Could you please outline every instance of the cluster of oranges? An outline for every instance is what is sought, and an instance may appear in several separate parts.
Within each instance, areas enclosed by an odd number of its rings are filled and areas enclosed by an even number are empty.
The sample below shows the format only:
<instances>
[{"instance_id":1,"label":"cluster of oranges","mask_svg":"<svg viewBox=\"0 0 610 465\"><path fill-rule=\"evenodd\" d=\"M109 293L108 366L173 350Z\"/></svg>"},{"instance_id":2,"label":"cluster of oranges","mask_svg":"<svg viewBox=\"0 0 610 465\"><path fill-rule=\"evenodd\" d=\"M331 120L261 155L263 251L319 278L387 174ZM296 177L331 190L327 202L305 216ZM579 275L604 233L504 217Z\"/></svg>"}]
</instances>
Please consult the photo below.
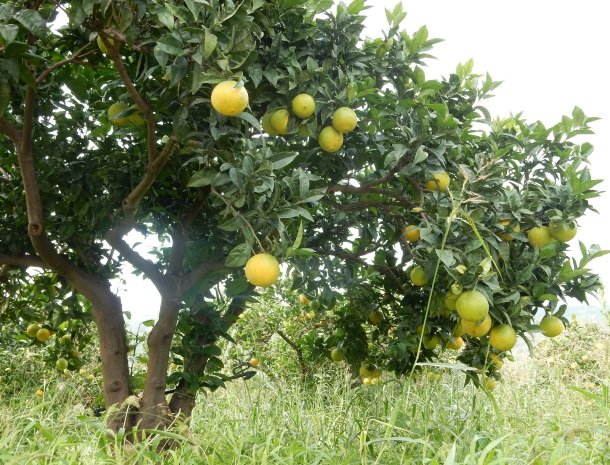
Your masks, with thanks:
<instances>
[{"instance_id":1,"label":"cluster of oranges","mask_svg":"<svg viewBox=\"0 0 610 465\"><path fill-rule=\"evenodd\" d=\"M297 95L292 99L290 111L286 108L280 108L265 114L262 119L262 128L268 135L284 135L289 132L292 114L299 119L298 134L305 136L309 135L307 125L303 122L314 115L316 107L315 99L305 92ZM342 146L344 141L344 135L354 130L358 122L357 116L353 109L346 107L341 107L332 114L331 125L325 126L318 135L318 142L322 150L331 153L338 151ZM236 116L245 110L249 101L247 90L236 82L228 79L216 85L211 93L211 102L214 109L225 116Z\"/></svg>"}]
</instances>

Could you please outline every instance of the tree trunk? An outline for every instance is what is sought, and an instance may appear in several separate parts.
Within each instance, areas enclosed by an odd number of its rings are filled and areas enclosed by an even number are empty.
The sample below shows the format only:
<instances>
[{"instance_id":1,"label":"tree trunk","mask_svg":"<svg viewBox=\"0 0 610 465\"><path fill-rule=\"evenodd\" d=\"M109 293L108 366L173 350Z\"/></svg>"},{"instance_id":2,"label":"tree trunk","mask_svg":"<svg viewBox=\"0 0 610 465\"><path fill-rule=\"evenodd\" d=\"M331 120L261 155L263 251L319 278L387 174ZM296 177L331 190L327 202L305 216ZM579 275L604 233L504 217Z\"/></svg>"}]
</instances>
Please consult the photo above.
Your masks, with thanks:
<instances>
[{"instance_id":1,"label":"tree trunk","mask_svg":"<svg viewBox=\"0 0 610 465\"><path fill-rule=\"evenodd\" d=\"M115 432L124 427L127 431L136 423L132 413L120 408L120 404L125 401L131 393L129 383L128 348L124 318L120 299L108 289L104 292L98 292L93 296L86 296L92 304L92 312L98 330L104 389L104 397L106 408L109 413L107 421L109 428Z\"/></svg>"},{"instance_id":2,"label":"tree trunk","mask_svg":"<svg viewBox=\"0 0 610 465\"><path fill-rule=\"evenodd\" d=\"M164 427L172 419L165 395L169 357L173 337L176 327L180 300L176 296L175 290L171 295L162 297L159 319L147 338L149 352L148 356L147 375L144 387L140 412L140 420L139 427L145 429Z\"/></svg>"}]
</instances>

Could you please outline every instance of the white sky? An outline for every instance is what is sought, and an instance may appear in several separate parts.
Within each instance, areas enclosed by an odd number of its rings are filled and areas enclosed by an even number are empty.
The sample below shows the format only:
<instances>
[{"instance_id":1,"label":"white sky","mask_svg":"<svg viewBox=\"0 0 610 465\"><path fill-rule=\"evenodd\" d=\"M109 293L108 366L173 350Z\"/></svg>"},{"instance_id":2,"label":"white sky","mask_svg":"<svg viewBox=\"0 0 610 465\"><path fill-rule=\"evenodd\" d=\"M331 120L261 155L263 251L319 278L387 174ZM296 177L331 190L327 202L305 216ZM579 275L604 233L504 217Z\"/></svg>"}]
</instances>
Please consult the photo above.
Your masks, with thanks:
<instances>
[{"instance_id":1,"label":"white sky","mask_svg":"<svg viewBox=\"0 0 610 465\"><path fill-rule=\"evenodd\" d=\"M425 70L429 78L448 76L458 64L474 58L476 74L489 72L494 80L505 82L495 92L496 97L486 101L485 106L494 114L502 117L522 111L527 120L539 120L548 125L554 124L577 104L589 116L602 117L593 127L597 134L587 137L596 149L591 159L593 178L607 178L610 164L610 59L607 50L610 34L607 22L610 17L610 6L599 0L515 0L508 2L485 0L415 0L402 3L408 15L401 28L413 33L424 23L428 28L430 37L443 38L444 42L436 45L432 53L438 59L429 61ZM605 249L610 249L610 192L593 201L600 214L592 214L579 221L578 239L588 245L599 244ZM134 321L157 317L158 295L152 285L133 278L128 278L129 292L120 292L126 309L134 312ZM370 36L379 36L387 26L384 9L393 7L396 1L368 0L373 7L365 12ZM599 274L606 286L610 286L610 254L593 262L592 269ZM600 189L610 191L610 181L606 179ZM578 248L574 241L572 249ZM147 308L142 309L143 300Z\"/></svg>"}]
</instances>

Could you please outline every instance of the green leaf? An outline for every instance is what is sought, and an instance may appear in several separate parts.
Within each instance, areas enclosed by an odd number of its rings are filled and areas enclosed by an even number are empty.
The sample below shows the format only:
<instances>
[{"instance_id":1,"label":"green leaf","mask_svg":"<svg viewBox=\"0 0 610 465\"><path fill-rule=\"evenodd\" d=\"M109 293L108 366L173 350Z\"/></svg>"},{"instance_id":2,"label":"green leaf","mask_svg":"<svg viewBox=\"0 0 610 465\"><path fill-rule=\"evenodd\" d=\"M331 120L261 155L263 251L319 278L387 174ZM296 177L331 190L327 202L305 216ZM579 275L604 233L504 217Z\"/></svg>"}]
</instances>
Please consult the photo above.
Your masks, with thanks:
<instances>
[{"instance_id":1,"label":"green leaf","mask_svg":"<svg viewBox=\"0 0 610 465\"><path fill-rule=\"evenodd\" d=\"M19 29L17 25L11 24L0 24L0 34L4 39L7 45L11 44L17 36Z\"/></svg>"},{"instance_id":2,"label":"green leaf","mask_svg":"<svg viewBox=\"0 0 610 465\"><path fill-rule=\"evenodd\" d=\"M201 351L204 354L214 356L220 356L222 353L222 349L219 347L215 345L207 345L209 346L204 346Z\"/></svg>"},{"instance_id":3,"label":"green leaf","mask_svg":"<svg viewBox=\"0 0 610 465\"><path fill-rule=\"evenodd\" d=\"M366 8L365 5L365 0L353 0L349 5L347 9L348 13L352 15L355 15Z\"/></svg>"},{"instance_id":4,"label":"green leaf","mask_svg":"<svg viewBox=\"0 0 610 465\"><path fill-rule=\"evenodd\" d=\"M171 31L174 29L174 17L172 13L166 9L161 9L156 12L157 17L162 24L168 29Z\"/></svg>"},{"instance_id":5,"label":"green leaf","mask_svg":"<svg viewBox=\"0 0 610 465\"><path fill-rule=\"evenodd\" d=\"M237 116L241 119L247 122L251 125L256 129L262 132L262 128L258 120L250 113L246 112L243 112L238 115Z\"/></svg>"},{"instance_id":6,"label":"green leaf","mask_svg":"<svg viewBox=\"0 0 610 465\"><path fill-rule=\"evenodd\" d=\"M437 255L443 264L448 267L452 267L456 262L454 255L451 251L447 250L436 249L435 251Z\"/></svg>"},{"instance_id":7,"label":"green leaf","mask_svg":"<svg viewBox=\"0 0 610 465\"><path fill-rule=\"evenodd\" d=\"M14 15L14 19L24 26L27 30L33 34L38 37L44 36L47 32L46 22L38 12L30 9L20 11Z\"/></svg>"},{"instance_id":8,"label":"green leaf","mask_svg":"<svg viewBox=\"0 0 610 465\"><path fill-rule=\"evenodd\" d=\"M274 170L283 168L289 165L298 155L297 153L291 152L281 152L283 153L277 155L282 155L282 158L280 158L274 161L272 161L272 169L275 169Z\"/></svg>"},{"instance_id":9,"label":"green leaf","mask_svg":"<svg viewBox=\"0 0 610 465\"><path fill-rule=\"evenodd\" d=\"M217 173L215 170L210 169L206 169L197 172L192 175L187 185L189 187L198 188L196 187L201 187L212 184L213 181Z\"/></svg>"},{"instance_id":10,"label":"green leaf","mask_svg":"<svg viewBox=\"0 0 610 465\"><path fill-rule=\"evenodd\" d=\"M204 58L208 58L213 53L216 48L217 44L217 37L216 35L206 31L204 39Z\"/></svg>"},{"instance_id":11,"label":"green leaf","mask_svg":"<svg viewBox=\"0 0 610 465\"><path fill-rule=\"evenodd\" d=\"M155 48L157 48L166 53L170 55L177 56L183 54L183 43L174 37L170 35L166 35L159 39Z\"/></svg>"},{"instance_id":12,"label":"green leaf","mask_svg":"<svg viewBox=\"0 0 610 465\"><path fill-rule=\"evenodd\" d=\"M285 219L297 217L300 215L299 211L296 209L288 208L278 211L277 214L278 218L283 219Z\"/></svg>"},{"instance_id":13,"label":"green leaf","mask_svg":"<svg viewBox=\"0 0 610 465\"><path fill-rule=\"evenodd\" d=\"M417 150L412 164L416 164L420 163L428 158L428 153L424 150L423 146L420 146Z\"/></svg>"},{"instance_id":14,"label":"green leaf","mask_svg":"<svg viewBox=\"0 0 610 465\"><path fill-rule=\"evenodd\" d=\"M226 266L231 267L240 267L244 266L251 255L251 248L250 244L246 243L242 243L231 250L228 255L225 262Z\"/></svg>"}]
</instances>

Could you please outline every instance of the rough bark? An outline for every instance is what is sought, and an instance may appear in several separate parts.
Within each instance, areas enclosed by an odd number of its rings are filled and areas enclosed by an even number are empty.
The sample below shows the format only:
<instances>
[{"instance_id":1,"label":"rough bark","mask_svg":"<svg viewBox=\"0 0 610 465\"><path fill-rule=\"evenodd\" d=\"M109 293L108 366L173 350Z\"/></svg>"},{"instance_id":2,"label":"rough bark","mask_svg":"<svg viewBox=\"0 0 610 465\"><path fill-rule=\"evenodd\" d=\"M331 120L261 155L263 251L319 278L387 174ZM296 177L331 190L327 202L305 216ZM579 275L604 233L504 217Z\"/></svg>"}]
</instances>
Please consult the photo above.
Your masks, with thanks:
<instances>
[{"instance_id":1,"label":"rough bark","mask_svg":"<svg viewBox=\"0 0 610 465\"><path fill-rule=\"evenodd\" d=\"M134 416L114 407L121 404L131 393L129 384L128 347L125 328L125 324L120 299L111 292L109 287L106 292L100 292L88 297L92 305L92 311L95 322L98 329L103 378L105 404L109 413L107 420L108 427L115 432L120 428L130 429L135 423Z\"/></svg>"},{"instance_id":2,"label":"rough bark","mask_svg":"<svg viewBox=\"0 0 610 465\"><path fill-rule=\"evenodd\" d=\"M180 301L175 295L166 296L162 298L159 319L148 336L148 344L149 352L147 368L147 375L144 387L141 405L139 427L146 429L164 427L171 420L170 412L165 395L167 376L167 369L172 340L175 332Z\"/></svg>"}]
</instances>

